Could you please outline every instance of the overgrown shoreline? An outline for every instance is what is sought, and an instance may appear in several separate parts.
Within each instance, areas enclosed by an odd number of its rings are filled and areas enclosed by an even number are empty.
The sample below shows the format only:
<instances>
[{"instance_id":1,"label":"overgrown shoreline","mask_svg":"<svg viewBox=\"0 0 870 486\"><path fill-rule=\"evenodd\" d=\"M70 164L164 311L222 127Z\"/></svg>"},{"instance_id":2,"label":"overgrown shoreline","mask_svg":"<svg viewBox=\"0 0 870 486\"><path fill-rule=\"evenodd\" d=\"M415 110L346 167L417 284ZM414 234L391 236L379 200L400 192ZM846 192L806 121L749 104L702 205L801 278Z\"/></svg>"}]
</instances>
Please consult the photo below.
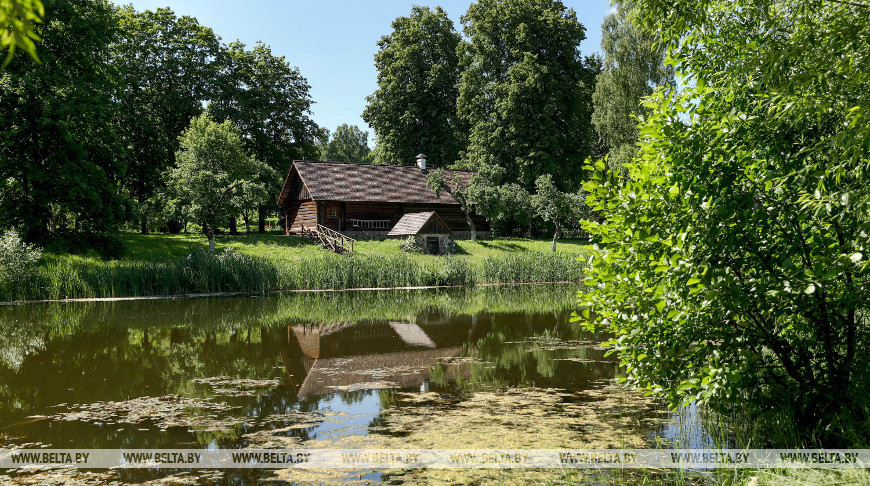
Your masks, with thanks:
<instances>
[{"instance_id":1,"label":"overgrown shoreline","mask_svg":"<svg viewBox=\"0 0 870 486\"><path fill-rule=\"evenodd\" d=\"M198 249L187 256L144 262L119 261L95 262L53 261L38 266L20 281L0 284L0 301L5 303L79 299L97 299L127 297L168 297L191 294L258 294L272 292L306 290L335 290L380 288L467 286L485 284L578 282L582 280L585 263L577 260L577 256L558 253L531 252L513 255L488 256L478 265L470 263L467 258L454 256L423 263L405 255L376 256L372 255L341 256L332 254L287 261L275 261L230 251L212 254Z\"/></svg>"}]
</instances>

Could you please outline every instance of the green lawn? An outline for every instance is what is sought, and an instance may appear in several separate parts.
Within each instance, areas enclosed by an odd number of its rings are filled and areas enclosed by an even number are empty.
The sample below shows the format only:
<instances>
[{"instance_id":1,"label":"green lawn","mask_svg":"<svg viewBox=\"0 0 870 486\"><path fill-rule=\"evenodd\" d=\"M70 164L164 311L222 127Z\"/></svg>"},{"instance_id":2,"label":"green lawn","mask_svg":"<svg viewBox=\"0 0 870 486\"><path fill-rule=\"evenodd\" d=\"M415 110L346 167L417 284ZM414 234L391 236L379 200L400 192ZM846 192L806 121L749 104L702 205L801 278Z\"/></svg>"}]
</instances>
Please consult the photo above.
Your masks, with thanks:
<instances>
[{"instance_id":1,"label":"green lawn","mask_svg":"<svg viewBox=\"0 0 870 486\"><path fill-rule=\"evenodd\" d=\"M216 235L216 249L219 251L229 247L238 252L271 260L289 260L322 254L328 252L317 244L305 238L272 234L255 234ZM144 235L133 233L126 233L121 236L127 248L122 260L135 261L150 261L187 255L195 248L208 248L207 240L204 236L196 234L154 234ZM474 241L457 239L458 255L470 257L472 263L477 263L488 256L492 256L528 252L542 252L551 250L551 240L507 238ZM384 255L402 253L398 246L400 240L360 240L355 243L355 253L363 255ZM579 240L560 240L557 245L557 251L567 254L581 254L587 245ZM441 257L429 255L414 255L414 258L422 262L432 261ZM51 259L78 258L68 255L47 255Z\"/></svg>"}]
</instances>

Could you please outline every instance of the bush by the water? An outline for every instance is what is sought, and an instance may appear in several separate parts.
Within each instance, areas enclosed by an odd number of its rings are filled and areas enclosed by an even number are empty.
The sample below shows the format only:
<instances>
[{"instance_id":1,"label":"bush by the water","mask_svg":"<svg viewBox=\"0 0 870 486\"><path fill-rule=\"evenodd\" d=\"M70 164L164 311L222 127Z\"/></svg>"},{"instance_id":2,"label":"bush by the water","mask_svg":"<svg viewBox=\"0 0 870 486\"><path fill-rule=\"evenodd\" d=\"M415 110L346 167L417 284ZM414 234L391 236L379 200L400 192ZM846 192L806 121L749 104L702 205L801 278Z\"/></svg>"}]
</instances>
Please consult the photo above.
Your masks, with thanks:
<instances>
[{"instance_id":1,"label":"bush by the water","mask_svg":"<svg viewBox=\"0 0 870 486\"><path fill-rule=\"evenodd\" d=\"M7 286L19 281L25 276L29 274L41 257L42 251L34 245L27 244L14 229L5 232L0 238L0 285Z\"/></svg>"},{"instance_id":2,"label":"bush by the water","mask_svg":"<svg viewBox=\"0 0 870 486\"><path fill-rule=\"evenodd\" d=\"M379 256L348 256L329 254L292 261L272 261L229 251L213 253L198 249L187 256L159 261L130 262L126 261L61 260L45 262L20 277L14 284L0 287L0 301L168 295L227 292L261 293L271 291L309 289L335 289L472 285L479 282L502 282L507 283L580 281L583 265L574 256L546 253L528 253L515 256L486 258L481 266L473 266L466 258L451 256L440 258L433 262L422 263L404 254Z\"/></svg>"}]
</instances>

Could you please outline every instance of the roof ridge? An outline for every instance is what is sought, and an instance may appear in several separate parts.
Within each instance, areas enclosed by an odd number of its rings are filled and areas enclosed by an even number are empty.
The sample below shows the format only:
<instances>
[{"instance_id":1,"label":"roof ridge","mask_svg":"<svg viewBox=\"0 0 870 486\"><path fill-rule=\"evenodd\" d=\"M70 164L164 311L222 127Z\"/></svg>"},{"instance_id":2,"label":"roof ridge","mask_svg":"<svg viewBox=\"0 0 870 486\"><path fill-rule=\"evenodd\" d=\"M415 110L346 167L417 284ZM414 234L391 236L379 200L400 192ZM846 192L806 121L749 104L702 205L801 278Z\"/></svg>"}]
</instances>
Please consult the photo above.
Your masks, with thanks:
<instances>
[{"instance_id":1,"label":"roof ridge","mask_svg":"<svg viewBox=\"0 0 870 486\"><path fill-rule=\"evenodd\" d=\"M418 165L407 165L385 164L381 164L361 162L326 161L318 160L294 160L293 163L303 162L304 163L327 164L354 165L355 166L366 166L390 168L408 168L419 169ZM445 170L456 172L463 172L472 173L477 171L462 169L445 168Z\"/></svg>"}]
</instances>

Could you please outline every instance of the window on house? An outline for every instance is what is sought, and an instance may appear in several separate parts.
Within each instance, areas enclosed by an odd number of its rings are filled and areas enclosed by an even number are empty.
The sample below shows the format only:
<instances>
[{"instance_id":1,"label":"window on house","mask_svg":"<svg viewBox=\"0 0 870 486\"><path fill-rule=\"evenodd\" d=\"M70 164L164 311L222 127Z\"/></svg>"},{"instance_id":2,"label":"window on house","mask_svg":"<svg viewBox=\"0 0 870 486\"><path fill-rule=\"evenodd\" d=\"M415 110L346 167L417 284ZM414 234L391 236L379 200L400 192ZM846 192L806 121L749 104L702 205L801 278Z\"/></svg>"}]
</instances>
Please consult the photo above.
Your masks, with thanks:
<instances>
[{"instance_id":1,"label":"window on house","mask_svg":"<svg viewBox=\"0 0 870 486\"><path fill-rule=\"evenodd\" d=\"M337 217L337 210L334 208L329 208L328 211L328 217L335 218L333 217Z\"/></svg>"},{"instance_id":2,"label":"window on house","mask_svg":"<svg viewBox=\"0 0 870 486\"><path fill-rule=\"evenodd\" d=\"M351 219L350 222L351 227L355 228L366 229L389 229L390 225L390 220L365 220Z\"/></svg>"}]
</instances>

